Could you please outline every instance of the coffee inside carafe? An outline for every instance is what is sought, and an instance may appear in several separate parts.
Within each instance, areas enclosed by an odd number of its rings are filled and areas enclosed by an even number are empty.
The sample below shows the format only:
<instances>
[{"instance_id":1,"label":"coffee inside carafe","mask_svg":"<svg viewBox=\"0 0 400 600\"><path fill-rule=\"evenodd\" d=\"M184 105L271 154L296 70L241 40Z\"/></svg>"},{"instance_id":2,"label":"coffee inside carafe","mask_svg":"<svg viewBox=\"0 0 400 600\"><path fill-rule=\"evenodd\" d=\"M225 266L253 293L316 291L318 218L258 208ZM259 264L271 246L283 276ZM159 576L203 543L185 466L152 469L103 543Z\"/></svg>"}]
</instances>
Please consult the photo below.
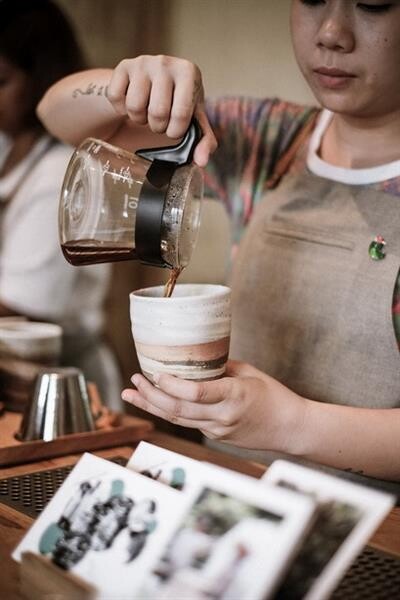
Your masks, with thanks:
<instances>
[{"instance_id":1,"label":"coffee inside carafe","mask_svg":"<svg viewBox=\"0 0 400 600\"><path fill-rule=\"evenodd\" d=\"M120 248L113 246L109 246L92 239L91 240L71 241L61 245L62 250L65 257L70 263L76 266L108 262L114 262L128 260L137 260L137 254L135 249L122 246Z\"/></svg>"}]
</instances>

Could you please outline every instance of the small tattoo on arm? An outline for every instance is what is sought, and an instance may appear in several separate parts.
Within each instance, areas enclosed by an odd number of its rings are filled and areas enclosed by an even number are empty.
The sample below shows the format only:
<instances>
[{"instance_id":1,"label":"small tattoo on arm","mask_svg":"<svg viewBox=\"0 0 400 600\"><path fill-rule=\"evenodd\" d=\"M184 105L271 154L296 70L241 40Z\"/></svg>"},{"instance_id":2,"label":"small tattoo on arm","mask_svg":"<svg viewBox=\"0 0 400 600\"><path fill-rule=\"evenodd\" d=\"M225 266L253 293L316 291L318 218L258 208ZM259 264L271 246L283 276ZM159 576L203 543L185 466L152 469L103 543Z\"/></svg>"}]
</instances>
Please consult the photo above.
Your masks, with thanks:
<instances>
[{"instance_id":1,"label":"small tattoo on arm","mask_svg":"<svg viewBox=\"0 0 400 600\"><path fill-rule=\"evenodd\" d=\"M108 86L101 85L99 86L94 83L89 83L85 89L77 88L73 90L72 95L73 98L77 98L80 95L92 95L103 96L107 97Z\"/></svg>"}]
</instances>

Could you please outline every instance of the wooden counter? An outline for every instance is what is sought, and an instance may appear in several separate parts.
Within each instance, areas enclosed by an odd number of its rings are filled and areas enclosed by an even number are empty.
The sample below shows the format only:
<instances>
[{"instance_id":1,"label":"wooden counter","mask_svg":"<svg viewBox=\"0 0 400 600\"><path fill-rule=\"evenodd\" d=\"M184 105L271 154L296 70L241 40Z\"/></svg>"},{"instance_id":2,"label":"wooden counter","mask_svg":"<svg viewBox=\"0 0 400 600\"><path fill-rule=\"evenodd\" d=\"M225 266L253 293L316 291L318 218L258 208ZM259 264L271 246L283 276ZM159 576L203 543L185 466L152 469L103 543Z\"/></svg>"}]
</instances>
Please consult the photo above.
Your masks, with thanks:
<instances>
[{"instance_id":1,"label":"wooden counter","mask_svg":"<svg viewBox=\"0 0 400 600\"><path fill-rule=\"evenodd\" d=\"M0 600L21 600L18 591L18 565L11 559L11 553L32 523L32 518L0 503ZM214 451L203 446L177 438L156 431L146 438L149 442L199 460L205 460L259 478L265 470L265 466L240 459ZM370 540L369 545L373 547L400 557L400 508L394 508ZM0 469L0 479L13 476L74 464L78 459L80 455L70 455L54 459ZM122 456L129 458L135 447L124 446L93 452L99 456L105 457Z\"/></svg>"}]
</instances>

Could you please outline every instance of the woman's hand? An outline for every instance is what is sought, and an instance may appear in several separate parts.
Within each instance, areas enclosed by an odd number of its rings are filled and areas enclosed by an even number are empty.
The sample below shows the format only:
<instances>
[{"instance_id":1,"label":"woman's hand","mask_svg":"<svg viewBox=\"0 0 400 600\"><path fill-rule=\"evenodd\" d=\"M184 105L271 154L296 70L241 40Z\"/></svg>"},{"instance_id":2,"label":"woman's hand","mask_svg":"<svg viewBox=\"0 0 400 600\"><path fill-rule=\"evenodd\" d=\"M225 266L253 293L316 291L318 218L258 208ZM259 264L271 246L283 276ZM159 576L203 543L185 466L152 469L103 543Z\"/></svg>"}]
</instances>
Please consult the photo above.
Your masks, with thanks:
<instances>
[{"instance_id":1,"label":"woman's hand","mask_svg":"<svg viewBox=\"0 0 400 600\"><path fill-rule=\"evenodd\" d=\"M203 132L203 137L195 149L194 160L200 166L205 166L209 156L216 148L217 144L204 110L204 92L200 70L195 64L183 59L160 55L161 56L141 56L121 61L113 72L107 90L107 97L117 114L126 115L134 125L148 125L153 133L164 133L169 137L175 139L182 137L188 128L193 114L197 119Z\"/></svg>"},{"instance_id":2,"label":"woman's hand","mask_svg":"<svg viewBox=\"0 0 400 600\"><path fill-rule=\"evenodd\" d=\"M140 374L133 375L132 380L137 389L128 389L123 391L122 398L135 406L163 419L182 426L196 428L209 438L222 440L238 446L255 449L277 450L291 453L295 452L294 441L301 431L307 401L291 391L272 378L247 364L230 360L227 365L226 377L213 381L200 383L181 379L164 374L158 378L158 389Z\"/></svg>"},{"instance_id":3,"label":"woman's hand","mask_svg":"<svg viewBox=\"0 0 400 600\"><path fill-rule=\"evenodd\" d=\"M199 383L165 375L159 376L158 389L141 375L136 374L131 378L137 389L125 389L121 397L139 408L176 424L199 429L209 438L225 441L237 446L252 449L278 451L337 468L349 470L374 477L400 481L400 464L398 458L400 451L400 409L366 409L337 405L306 399L289 390L271 377L244 363L229 360L225 377L214 381Z\"/></svg>"}]
</instances>

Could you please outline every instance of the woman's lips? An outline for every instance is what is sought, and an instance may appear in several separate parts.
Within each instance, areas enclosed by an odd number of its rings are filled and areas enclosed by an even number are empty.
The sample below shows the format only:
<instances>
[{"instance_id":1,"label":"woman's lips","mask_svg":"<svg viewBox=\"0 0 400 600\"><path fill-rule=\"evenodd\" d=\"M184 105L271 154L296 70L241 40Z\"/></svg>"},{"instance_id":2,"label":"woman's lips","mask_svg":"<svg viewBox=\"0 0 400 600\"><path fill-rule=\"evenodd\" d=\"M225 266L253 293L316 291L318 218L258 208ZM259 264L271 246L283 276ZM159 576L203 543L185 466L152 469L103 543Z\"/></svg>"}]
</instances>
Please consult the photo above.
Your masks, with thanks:
<instances>
[{"instance_id":1,"label":"woman's lips","mask_svg":"<svg viewBox=\"0 0 400 600\"><path fill-rule=\"evenodd\" d=\"M313 70L314 76L322 87L330 89L340 89L346 87L355 79L355 75L351 73L338 69L332 68L320 67Z\"/></svg>"}]
</instances>

